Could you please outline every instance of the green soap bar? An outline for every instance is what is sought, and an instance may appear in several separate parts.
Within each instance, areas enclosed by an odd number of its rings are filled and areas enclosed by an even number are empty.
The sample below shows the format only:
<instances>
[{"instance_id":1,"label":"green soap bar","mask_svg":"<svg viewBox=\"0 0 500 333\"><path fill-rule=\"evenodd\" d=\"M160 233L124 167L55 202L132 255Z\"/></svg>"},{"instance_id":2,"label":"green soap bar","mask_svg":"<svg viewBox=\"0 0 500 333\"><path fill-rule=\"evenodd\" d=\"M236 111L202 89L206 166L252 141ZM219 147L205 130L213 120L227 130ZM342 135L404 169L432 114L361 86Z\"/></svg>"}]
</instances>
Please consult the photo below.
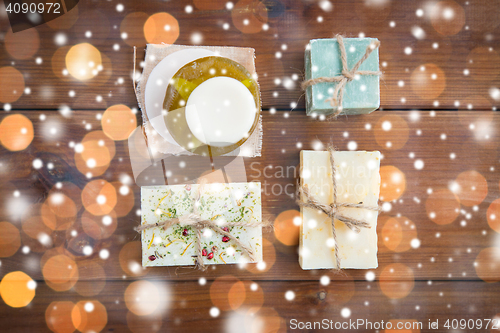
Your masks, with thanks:
<instances>
[{"instance_id":1,"label":"green soap bar","mask_svg":"<svg viewBox=\"0 0 500 333\"><path fill-rule=\"evenodd\" d=\"M327 77L341 76L342 68L341 55L337 39L315 39L310 41L309 47L305 50L305 61L306 81L312 78ZM379 108L380 104L380 97L379 76L369 75L357 75L355 79L347 83L344 91L343 100L343 113L350 115L359 114L367 114ZM314 114L323 115L332 114L334 111L329 101L324 101L332 96L337 82L331 83L320 83L307 87L306 92L306 111L308 115ZM375 38L343 38L346 51L348 69L351 70L358 61L365 53L368 46L373 42L378 40ZM379 56L377 47L361 65L358 70L379 71Z\"/></svg>"}]
</instances>

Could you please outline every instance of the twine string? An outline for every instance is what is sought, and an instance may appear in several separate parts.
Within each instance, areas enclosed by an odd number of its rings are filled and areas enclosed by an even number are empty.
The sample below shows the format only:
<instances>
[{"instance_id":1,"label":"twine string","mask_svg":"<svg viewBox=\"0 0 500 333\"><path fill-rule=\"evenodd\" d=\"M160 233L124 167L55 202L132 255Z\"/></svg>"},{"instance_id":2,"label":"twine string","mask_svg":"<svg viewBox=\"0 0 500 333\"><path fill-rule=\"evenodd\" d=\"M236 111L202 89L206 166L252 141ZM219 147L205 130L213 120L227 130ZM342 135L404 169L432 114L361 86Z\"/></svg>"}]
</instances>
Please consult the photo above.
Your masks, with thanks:
<instances>
[{"instance_id":1,"label":"twine string","mask_svg":"<svg viewBox=\"0 0 500 333\"><path fill-rule=\"evenodd\" d=\"M335 149L329 145L328 150L330 154L330 161L332 172L332 188L333 200L331 204L325 204L316 199L309 191L307 185L297 186L296 203L302 207L315 209L320 211L327 215L331 219L332 233L334 241L335 251L335 257L337 270L341 270L341 261L339 253L335 223L336 219L342 222L351 230L357 233L361 232L361 228L371 228L370 224L367 222L343 215L340 211L340 208L356 208L370 210L379 212L381 210L380 206L367 206L361 203L356 204L337 202L337 190L336 173L334 161L334 156Z\"/></svg>"},{"instance_id":2,"label":"twine string","mask_svg":"<svg viewBox=\"0 0 500 333\"><path fill-rule=\"evenodd\" d=\"M343 108L342 106L345 89L347 83L355 79L357 75L371 75L378 76L382 75L382 71L368 71L364 70L362 71L358 70L361 65L369 56L372 52L380 46L380 40L369 44L364 54L356 63L350 71L347 62L347 55L343 38L341 35L336 35L336 37L339 47L341 58L342 68L341 75L330 77L325 77L313 78L302 82L302 89L306 89L307 87L321 83L338 83L331 97L327 98L324 102L330 102L331 107L337 110L328 118L335 118L342 112Z\"/></svg>"}]
</instances>

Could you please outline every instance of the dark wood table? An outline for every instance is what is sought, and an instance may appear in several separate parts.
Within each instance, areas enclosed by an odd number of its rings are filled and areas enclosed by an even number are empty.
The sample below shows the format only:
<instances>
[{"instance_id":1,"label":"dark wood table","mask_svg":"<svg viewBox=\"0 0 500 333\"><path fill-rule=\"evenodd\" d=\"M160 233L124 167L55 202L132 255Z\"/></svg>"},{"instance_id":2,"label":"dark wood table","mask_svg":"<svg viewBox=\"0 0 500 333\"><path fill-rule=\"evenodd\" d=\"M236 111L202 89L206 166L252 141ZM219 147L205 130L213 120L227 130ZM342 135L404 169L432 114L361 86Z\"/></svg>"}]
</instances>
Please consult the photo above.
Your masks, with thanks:
<instances>
[{"instance_id":1,"label":"dark wood table","mask_svg":"<svg viewBox=\"0 0 500 333\"><path fill-rule=\"evenodd\" d=\"M121 2L82 0L78 6L57 20L12 35L4 9L0 6L0 103L3 107L0 129L0 260L1 327L4 332L172 332L257 332L319 331L313 322L350 331L384 331L389 323L394 328L409 328L411 332L429 331L430 323L438 322L438 331L489 331L500 318L500 164L500 119L496 112L500 99L500 0L482 0L429 2L377 0L338 1L246 0L231 2L211 0L147 2L133 1ZM185 44L246 46L256 49L256 65L262 94L264 135L262 157L245 159L248 179L264 183L263 214L275 221L275 229L264 236L264 267L219 265L202 272L189 268L164 267L144 269L140 268L140 236L132 229L139 224L140 188L134 183L127 140L104 137L101 117L107 108L119 104L138 109L132 86L134 44L138 49L137 60L142 61L146 41ZM311 149L331 141L342 151L355 141L358 150L380 150L382 154L382 193L384 210L377 223L379 268L371 270L345 270L343 274L322 270L302 271L298 264L298 230L292 220L299 214L293 196L300 149ZM360 36L377 37L381 41L380 60L382 70L380 111L364 116L342 116L334 122L318 122L305 115L301 85L305 47L310 39L332 37L338 32L350 37ZM86 200L102 193L115 200L109 224L91 214ZM67 66L66 58L72 50L82 59L96 61L85 74ZM99 166L92 169L79 144L91 135L102 138L104 150L98 145L84 147ZM103 181L107 187L96 193L88 188ZM131 117L133 125L141 125L140 111ZM84 43L89 43L78 50L71 47Z\"/></svg>"}]
</instances>

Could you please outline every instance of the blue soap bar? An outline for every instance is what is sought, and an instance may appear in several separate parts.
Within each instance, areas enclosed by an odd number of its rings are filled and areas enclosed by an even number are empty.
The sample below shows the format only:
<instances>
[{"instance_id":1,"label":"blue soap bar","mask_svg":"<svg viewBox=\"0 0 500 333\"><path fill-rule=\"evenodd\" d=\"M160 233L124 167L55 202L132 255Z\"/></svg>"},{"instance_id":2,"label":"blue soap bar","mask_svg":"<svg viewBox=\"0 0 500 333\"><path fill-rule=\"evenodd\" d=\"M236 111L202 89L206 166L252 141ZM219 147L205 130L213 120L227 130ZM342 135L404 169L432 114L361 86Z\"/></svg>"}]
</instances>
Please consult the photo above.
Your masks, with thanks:
<instances>
[{"instance_id":1,"label":"blue soap bar","mask_svg":"<svg viewBox=\"0 0 500 333\"><path fill-rule=\"evenodd\" d=\"M342 75L342 61L338 41L334 39L317 39L311 40L309 46L305 52L305 62L306 80L322 77L333 77ZM379 75L356 75L354 79L346 83L343 97L342 112L349 115L370 113L379 108L380 104L380 96ZM326 99L331 98L338 82L325 82L306 87L306 114L329 115L336 111ZM343 38L346 51L347 64L349 71L354 67L358 60L362 58L370 44L379 41L375 38ZM379 71L379 55L377 47L360 66L358 71Z\"/></svg>"}]
</instances>

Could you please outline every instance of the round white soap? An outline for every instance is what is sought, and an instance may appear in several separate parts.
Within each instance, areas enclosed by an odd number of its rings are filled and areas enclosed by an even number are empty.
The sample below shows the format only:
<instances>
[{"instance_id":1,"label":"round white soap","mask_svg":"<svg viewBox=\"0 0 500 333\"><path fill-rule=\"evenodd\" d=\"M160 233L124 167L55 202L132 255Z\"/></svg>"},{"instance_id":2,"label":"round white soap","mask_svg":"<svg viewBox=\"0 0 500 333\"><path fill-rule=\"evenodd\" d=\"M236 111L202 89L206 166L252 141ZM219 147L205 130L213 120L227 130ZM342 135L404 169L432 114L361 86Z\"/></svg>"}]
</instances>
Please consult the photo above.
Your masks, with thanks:
<instances>
[{"instance_id":1,"label":"round white soap","mask_svg":"<svg viewBox=\"0 0 500 333\"><path fill-rule=\"evenodd\" d=\"M192 61L205 57L215 55L214 52L204 49L184 49L168 55L156 65L150 73L149 77L146 83L145 94L145 109L149 122L158 133L166 140L170 143L178 146L178 144L167 129L163 115L163 103L168 85L172 78L180 68Z\"/></svg>"},{"instance_id":2,"label":"round white soap","mask_svg":"<svg viewBox=\"0 0 500 333\"><path fill-rule=\"evenodd\" d=\"M254 98L249 89L238 80L228 77L221 76L212 78L207 80L195 88L187 100L185 114L187 123L191 131L197 139L208 145L220 147L228 146L234 144L248 136L256 117L257 109Z\"/></svg>"}]
</instances>

